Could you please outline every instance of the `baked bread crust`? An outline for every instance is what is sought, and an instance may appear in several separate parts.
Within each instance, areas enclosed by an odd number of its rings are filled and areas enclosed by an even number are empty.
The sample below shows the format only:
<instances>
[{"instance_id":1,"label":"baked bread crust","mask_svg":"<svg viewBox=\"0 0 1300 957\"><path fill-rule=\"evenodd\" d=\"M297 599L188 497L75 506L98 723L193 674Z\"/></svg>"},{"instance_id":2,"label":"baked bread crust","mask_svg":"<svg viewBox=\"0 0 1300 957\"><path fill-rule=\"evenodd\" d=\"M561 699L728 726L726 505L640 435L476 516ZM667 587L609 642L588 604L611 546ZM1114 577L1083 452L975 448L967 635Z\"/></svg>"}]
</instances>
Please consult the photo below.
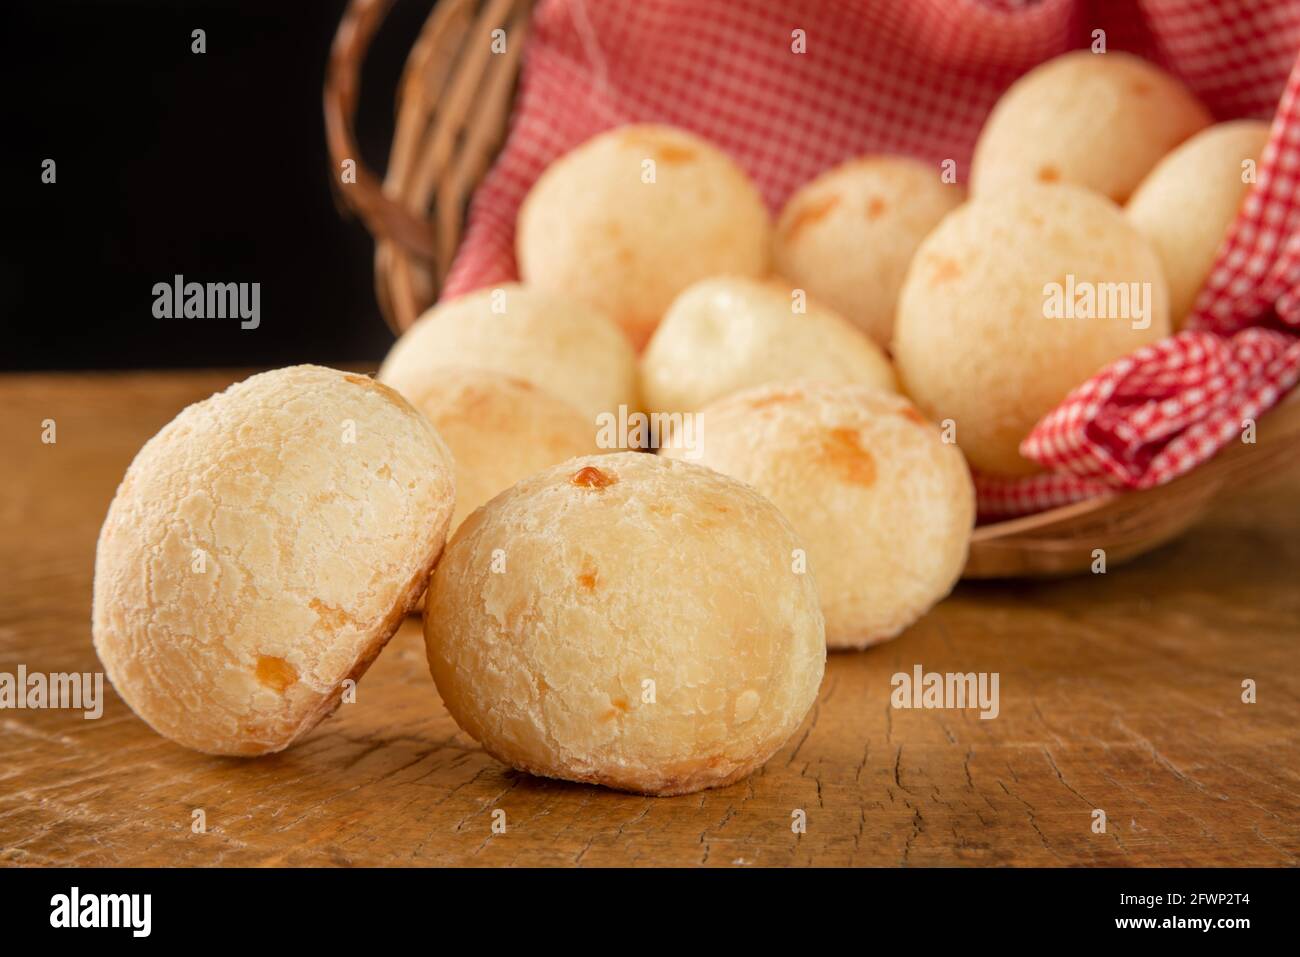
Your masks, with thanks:
<instances>
[{"instance_id":1,"label":"baked bread crust","mask_svg":"<svg viewBox=\"0 0 1300 957\"><path fill-rule=\"evenodd\" d=\"M779 280L760 281L739 277L714 277L692 285L675 300L641 358L643 396L647 407L656 412L695 412L722 395L774 381L803 377L832 382L856 382L895 392L898 386L892 365L881 349L847 319L809 298L804 312L795 312L792 286Z\"/></svg>"},{"instance_id":2,"label":"baked bread crust","mask_svg":"<svg viewBox=\"0 0 1300 957\"><path fill-rule=\"evenodd\" d=\"M905 398L863 386L794 381L747 390L724 398L703 409L701 463L749 484L776 505L790 521L807 550L807 564L818 587L829 649L862 648L891 638L918 619L953 588L964 566L975 517L974 489L965 460L955 445L944 443L939 432ZM674 447L660 453L672 458L685 454Z\"/></svg>"},{"instance_id":3,"label":"baked bread crust","mask_svg":"<svg viewBox=\"0 0 1300 957\"><path fill-rule=\"evenodd\" d=\"M1150 241L1157 252L1169 286L1171 319L1175 329L1181 328L1211 270L1219 248L1250 186L1243 179L1243 160L1260 160L1269 135L1269 123L1253 120L1240 120L1215 125L1198 133L1163 158L1135 190L1124 211L1130 222Z\"/></svg>"},{"instance_id":4,"label":"baked bread crust","mask_svg":"<svg viewBox=\"0 0 1300 957\"><path fill-rule=\"evenodd\" d=\"M520 208L516 238L520 275L531 285L575 296L613 317L638 349L643 346L675 296L693 282L716 274L764 275L769 263L771 221L760 194L740 167L711 143L682 129L656 125L628 125L601 133L551 163L532 187ZM645 181L652 168L653 182Z\"/></svg>"},{"instance_id":5,"label":"baked bread crust","mask_svg":"<svg viewBox=\"0 0 1300 957\"><path fill-rule=\"evenodd\" d=\"M405 395L418 394L448 366L483 368L524 379L573 405L594 425L601 412L617 414L620 404L635 412L639 408L636 357L625 337L605 315L568 297L508 282L434 305L394 344L376 377Z\"/></svg>"},{"instance_id":6,"label":"baked bread crust","mask_svg":"<svg viewBox=\"0 0 1300 957\"><path fill-rule=\"evenodd\" d=\"M425 384L409 389L407 395L414 407L428 418L447 445L455 461L457 500L450 527L453 533L467 515L521 479L571 458L602 453L596 441L597 427L569 403L523 379L488 370L463 367L448 367L437 370Z\"/></svg>"},{"instance_id":7,"label":"baked bread crust","mask_svg":"<svg viewBox=\"0 0 1300 957\"><path fill-rule=\"evenodd\" d=\"M892 353L904 390L932 422L954 422L956 441L975 469L993 474L1024 475L1039 471L1038 465L1020 456L1019 445L1041 418L1102 367L1170 333L1167 287L1156 252L1113 203L1094 192L1070 185L1024 187L972 200L945 218L923 243L912 262L899 301ZM1049 315L1049 289L1088 288L1097 294L1092 316ZM1126 293L1130 314L1111 309L1107 286ZM1133 292L1146 299L1146 328L1133 308Z\"/></svg>"},{"instance_id":8,"label":"baked bread crust","mask_svg":"<svg viewBox=\"0 0 1300 957\"><path fill-rule=\"evenodd\" d=\"M431 425L393 390L366 377L315 366L295 366L252 377L184 410L143 447L125 474L101 530L96 557L93 610L94 644L111 682L132 709L158 732L190 748L215 754L254 755L282 750L338 707L345 679L358 679L417 602L441 550L454 505L454 473L450 453Z\"/></svg>"},{"instance_id":9,"label":"baked bread crust","mask_svg":"<svg viewBox=\"0 0 1300 957\"><path fill-rule=\"evenodd\" d=\"M795 732L815 699L826 659L823 621L811 578L791 569L797 538L777 509L750 488L706 468L633 451L572 460L527 478L471 515L452 538L431 582L424 622L430 668L443 700L456 722L500 761L530 773L653 795L681 794L734 782L762 764Z\"/></svg>"},{"instance_id":10,"label":"baked bread crust","mask_svg":"<svg viewBox=\"0 0 1300 957\"><path fill-rule=\"evenodd\" d=\"M1145 176L1171 149L1213 122L1208 110L1176 78L1141 58L1122 52L1093 53L1082 49L1051 59L1022 76L999 99L979 135L972 159L970 181L971 195L980 196L1030 184L1072 183L1092 190L1122 205Z\"/></svg>"},{"instance_id":11,"label":"baked bread crust","mask_svg":"<svg viewBox=\"0 0 1300 957\"><path fill-rule=\"evenodd\" d=\"M776 272L841 314L883 347L890 342L897 299L909 262L924 237L966 197L964 187L941 180L941 167L901 156L874 155L858 158L828 170L800 188L789 198L778 219L774 236L773 263Z\"/></svg>"}]
</instances>

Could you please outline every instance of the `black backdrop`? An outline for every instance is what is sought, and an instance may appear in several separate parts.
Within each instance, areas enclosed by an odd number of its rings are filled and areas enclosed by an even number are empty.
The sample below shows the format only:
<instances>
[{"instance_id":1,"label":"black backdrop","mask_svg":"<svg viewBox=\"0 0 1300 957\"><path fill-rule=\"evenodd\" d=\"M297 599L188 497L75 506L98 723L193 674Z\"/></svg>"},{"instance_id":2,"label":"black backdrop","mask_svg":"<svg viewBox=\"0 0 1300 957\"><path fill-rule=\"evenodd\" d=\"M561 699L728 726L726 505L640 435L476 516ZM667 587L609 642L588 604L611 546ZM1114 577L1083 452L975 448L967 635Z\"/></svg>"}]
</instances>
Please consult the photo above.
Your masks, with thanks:
<instances>
[{"instance_id":1,"label":"black backdrop","mask_svg":"<svg viewBox=\"0 0 1300 957\"><path fill-rule=\"evenodd\" d=\"M372 242L358 220L341 217L331 195L320 94L329 46L345 2L336 0L6 0L0 10L0 304L0 368L7 370L263 365L379 359L391 341L372 294ZM398 0L366 61L358 132L363 158L382 170L391 134L395 88L410 45L433 4L431 0ZM179 273L188 281L260 283L260 327L243 331L237 319L155 319L153 286ZM205 29L207 53L191 53L191 31ZM41 183L42 162L55 159L56 183Z\"/></svg>"}]
</instances>

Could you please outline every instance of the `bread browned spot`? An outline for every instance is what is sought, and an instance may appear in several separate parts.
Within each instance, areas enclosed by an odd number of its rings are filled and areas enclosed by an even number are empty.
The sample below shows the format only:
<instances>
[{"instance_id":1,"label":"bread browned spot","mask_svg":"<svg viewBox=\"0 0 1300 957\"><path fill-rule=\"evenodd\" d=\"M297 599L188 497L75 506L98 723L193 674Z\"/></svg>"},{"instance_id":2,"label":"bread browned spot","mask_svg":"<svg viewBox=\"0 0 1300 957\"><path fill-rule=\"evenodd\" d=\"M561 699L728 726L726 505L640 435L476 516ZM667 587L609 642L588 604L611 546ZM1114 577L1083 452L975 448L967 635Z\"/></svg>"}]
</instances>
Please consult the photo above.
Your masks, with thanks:
<instances>
[{"instance_id":1,"label":"bread browned spot","mask_svg":"<svg viewBox=\"0 0 1300 957\"><path fill-rule=\"evenodd\" d=\"M879 197L874 196L869 199L867 205L866 212L868 220L873 220L877 219L886 211L887 205L884 200Z\"/></svg>"},{"instance_id":2,"label":"bread browned spot","mask_svg":"<svg viewBox=\"0 0 1300 957\"><path fill-rule=\"evenodd\" d=\"M482 409L491 403L495 393L484 387L481 383L476 382L468 384L463 387L460 399L462 404L461 408L466 412L477 411Z\"/></svg>"},{"instance_id":3,"label":"bread browned spot","mask_svg":"<svg viewBox=\"0 0 1300 957\"><path fill-rule=\"evenodd\" d=\"M612 707L608 710L602 713L601 720L606 722L614 720L624 714L628 713L629 707L626 698L611 698L611 703Z\"/></svg>"},{"instance_id":4,"label":"bread browned spot","mask_svg":"<svg viewBox=\"0 0 1300 957\"><path fill-rule=\"evenodd\" d=\"M573 475L571 481L574 485L587 488L602 489L614 484L618 481L617 477L607 472L592 466L585 466Z\"/></svg>"},{"instance_id":5,"label":"bread browned spot","mask_svg":"<svg viewBox=\"0 0 1300 957\"><path fill-rule=\"evenodd\" d=\"M809 226L821 220L833 210L840 202L839 194L832 193L823 197L811 200L795 211L784 229L784 234L787 241L793 240L797 234Z\"/></svg>"},{"instance_id":6,"label":"bread browned spot","mask_svg":"<svg viewBox=\"0 0 1300 957\"><path fill-rule=\"evenodd\" d=\"M648 131L637 130L626 133L622 138L624 145L646 151L657 161L669 164L690 162L697 158L698 154L693 148L677 143Z\"/></svg>"},{"instance_id":7,"label":"bread browned spot","mask_svg":"<svg viewBox=\"0 0 1300 957\"><path fill-rule=\"evenodd\" d=\"M338 628L357 625L356 619L351 615L337 607L326 603L317 598L313 598L308 603L309 608L316 614L322 623L331 628Z\"/></svg>"},{"instance_id":8,"label":"bread browned spot","mask_svg":"<svg viewBox=\"0 0 1300 957\"><path fill-rule=\"evenodd\" d=\"M590 591L594 591L599 577L599 571L589 557L584 559L581 572L577 575L576 579L581 588Z\"/></svg>"},{"instance_id":9,"label":"bread browned spot","mask_svg":"<svg viewBox=\"0 0 1300 957\"><path fill-rule=\"evenodd\" d=\"M758 280L758 285L764 287L780 294L785 297L791 297L796 289L788 280L778 274L773 274Z\"/></svg>"},{"instance_id":10,"label":"bread browned spot","mask_svg":"<svg viewBox=\"0 0 1300 957\"><path fill-rule=\"evenodd\" d=\"M667 163L679 163L690 162L697 158L697 153L693 150L680 146L665 143L660 145L655 151L656 158Z\"/></svg>"},{"instance_id":11,"label":"bread browned spot","mask_svg":"<svg viewBox=\"0 0 1300 957\"><path fill-rule=\"evenodd\" d=\"M281 694L298 680L297 670L282 658L271 656L258 656L256 668L256 678L260 684Z\"/></svg>"},{"instance_id":12,"label":"bread browned spot","mask_svg":"<svg viewBox=\"0 0 1300 957\"><path fill-rule=\"evenodd\" d=\"M823 435L820 453L823 461L845 481L866 487L873 484L876 478L876 468L874 459L870 453L860 445L857 431L849 428L836 428L829 431Z\"/></svg>"},{"instance_id":13,"label":"bread browned spot","mask_svg":"<svg viewBox=\"0 0 1300 957\"><path fill-rule=\"evenodd\" d=\"M783 404L798 401L804 398L804 394L796 390L770 392L765 395L760 395L748 400L748 404L751 409L757 410Z\"/></svg>"},{"instance_id":14,"label":"bread browned spot","mask_svg":"<svg viewBox=\"0 0 1300 957\"><path fill-rule=\"evenodd\" d=\"M930 423L913 407L909 405L900 409L899 414L907 420L919 425L926 426Z\"/></svg>"},{"instance_id":15,"label":"bread browned spot","mask_svg":"<svg viewBox=\"0 0 1300 957\"><path fill-rule=\"evenodd\" d=\"M394 389L366 375L354 374L345 374L344 379L349 382L375 391L388 401L404 411L409 410L409 405Z\"/></svg>"},{"instance_id":16,"label":"bread browned spot","mask_svg":"<svg viewBox=\"0 0 1300 957\"><path fill-rule=\"evenodd\" d=\"M929 260L933 268L930 277L930 283L933 286L961 276L961 268L956 260L941 256L931 256Z\"/></svg>"},{"instance_id":17,"label":"bread browned spot","mask_svg":"<svg viewBox=\"0 0 1300 957\"><path fill-rule=\"evenodd\" d=\"M1060 181L1061 175L1058 169L1051 165L1045 165L1040 167L1037 173L1037 178L1040 182L1047 183L1054 183Z\"/></svg>"}]
</instances>

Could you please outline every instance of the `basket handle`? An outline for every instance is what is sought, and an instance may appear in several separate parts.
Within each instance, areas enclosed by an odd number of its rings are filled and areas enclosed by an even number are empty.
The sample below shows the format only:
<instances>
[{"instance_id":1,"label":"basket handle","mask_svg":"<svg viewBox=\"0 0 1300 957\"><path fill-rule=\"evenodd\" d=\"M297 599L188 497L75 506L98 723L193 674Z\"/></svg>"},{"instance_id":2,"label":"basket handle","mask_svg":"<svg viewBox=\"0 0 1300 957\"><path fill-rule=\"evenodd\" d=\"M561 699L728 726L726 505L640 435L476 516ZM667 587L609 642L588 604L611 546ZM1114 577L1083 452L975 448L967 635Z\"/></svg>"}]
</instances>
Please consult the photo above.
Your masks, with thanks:
<instances>
[{"instance_id":1,"label":"basket handle","mask_svg":"<svg viewBox=\"0 0 1300 957\"><path fill-rule=\"evenodd\" d=\"M376 239L393 241L410 254L425 262L436 260L436 241L431 224L385 194L381 181L361 160L355 137L354 120L360 89L360 68L372 40L392 4L392 0L350 0L332 43L326 74L323 96L327 143L333 166L331 180L336 196L359 216ZM342 183L338 175L343 162L350 159L355 162L355 183Z\"/></svg>"}]
</instances>

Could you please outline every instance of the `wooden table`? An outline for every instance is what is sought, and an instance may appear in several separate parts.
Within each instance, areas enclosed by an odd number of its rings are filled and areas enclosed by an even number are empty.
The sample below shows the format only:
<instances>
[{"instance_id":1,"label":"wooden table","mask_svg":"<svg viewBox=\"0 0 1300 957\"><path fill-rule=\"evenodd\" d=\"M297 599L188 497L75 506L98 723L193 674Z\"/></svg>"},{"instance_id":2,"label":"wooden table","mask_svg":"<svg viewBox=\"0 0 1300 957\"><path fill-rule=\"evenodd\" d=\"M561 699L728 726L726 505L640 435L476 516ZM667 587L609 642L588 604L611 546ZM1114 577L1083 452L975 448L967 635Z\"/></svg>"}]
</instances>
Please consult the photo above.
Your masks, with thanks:
<instances>
[{"instance_id":1,"label":"wooden table","mask_svg":"<svg viewBox=\"0 0 1300 957\"><path fill-rule=\"evenodd\" d=\"M189 752L152 733L110 690L99 721L68 711L0 710L0 862L15 864L156 865L787 865L1296 865L1300 858L1300 478L1295 473L1236 494L1184 540L1125 567L1067 581L967 584L906 635L866 653L831 656L818 703L804 726L761 772L730 788L678 798L650 799L529 777L496 764L450 721L429 678L416 621L408 622L358 687L358 698L287 753L257 760L222 759ZM89 632L92 562L97 531L119 478L139 446L182 407L240 377L229 372L0 377L0 435L5 462L0 520L0 672L97 671ZM987 721L971 710L896 710L890 706L891 676L920 664L928 671L1000 673L1000 715ZM57 443L40 442L44 419L57 421ZM1242 681L1257 682L1257 704L1242 703ZM495 809L506 811L506 832L493 833ZM806 833L791 830L796 810L806 813ZM1095 808L1106 813L1106 832L1093 831ZM203 810L207 830L194 832L195 810Z\"/></svg>"}]
</instances>

